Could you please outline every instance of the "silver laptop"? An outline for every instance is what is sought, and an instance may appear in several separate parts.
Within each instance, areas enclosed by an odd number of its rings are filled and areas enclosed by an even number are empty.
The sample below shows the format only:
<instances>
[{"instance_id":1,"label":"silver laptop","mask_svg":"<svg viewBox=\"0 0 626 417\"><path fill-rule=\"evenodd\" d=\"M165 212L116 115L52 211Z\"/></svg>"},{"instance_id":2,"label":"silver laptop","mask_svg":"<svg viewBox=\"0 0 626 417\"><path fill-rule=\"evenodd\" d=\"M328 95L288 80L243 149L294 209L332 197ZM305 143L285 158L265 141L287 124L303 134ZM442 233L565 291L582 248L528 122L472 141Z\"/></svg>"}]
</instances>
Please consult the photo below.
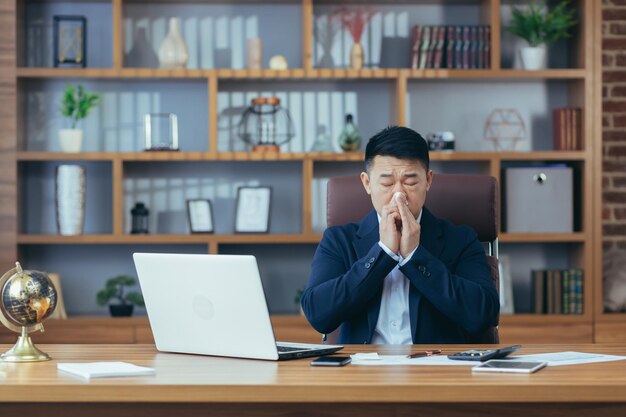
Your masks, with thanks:
<instances>
[{"instance_id":1,"label":"silver laptop","mask_svg":"<svg viewBox=\"0 0 626 417\"><path fill-rule=\"evenodd\" d=\"M135 253L133 257L156 346L159 351L272 360L294 359L329 354L340 350L343 346L289 343L276 343L255 257L246 255L210 255Z\"/></svg>"}]
</instances>

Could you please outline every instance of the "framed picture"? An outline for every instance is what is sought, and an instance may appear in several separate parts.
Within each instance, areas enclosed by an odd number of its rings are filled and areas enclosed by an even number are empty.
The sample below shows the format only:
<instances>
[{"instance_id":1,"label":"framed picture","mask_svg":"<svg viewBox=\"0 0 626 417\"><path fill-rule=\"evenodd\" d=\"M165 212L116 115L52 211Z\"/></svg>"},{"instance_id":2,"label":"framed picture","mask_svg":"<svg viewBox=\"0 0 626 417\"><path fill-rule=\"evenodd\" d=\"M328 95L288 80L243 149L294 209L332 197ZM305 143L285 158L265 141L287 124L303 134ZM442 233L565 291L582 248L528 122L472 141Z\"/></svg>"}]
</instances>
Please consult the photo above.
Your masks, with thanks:
<instances>
[{"instance_id":1,"label":"framed picture","mask_svg":"<svg viewBox=\"0 0 626 417\"><path fill-rule=\"evenodd\" d=\"M86 57L86 39L87 21L84 16L76 16L58 15L53 17L53 67L86 67L87 62Z\"/></svg>"},{"instance_id":2,"label":"framed picture","mask_svg":"<svg viewBox=\"0 0 626 417\"><path fill-rule=\"evenodd\" d=\"M210 200L206 199L188 199L187 204L188 220L191 233L214 233L214 225L212 205Z\"/></svg>"},{"instance_id":3,"label":"framed picture","mask_svg":"<svg viewBox=\"0 0 626 417\"><path fill-rule=\"evenodd\" d=\"M235 233L269 233L269 225L272 189L268 186L260 186L258 187L239 187L237 194L237 199L235 225Z\"/></svg>"}]
</instances>

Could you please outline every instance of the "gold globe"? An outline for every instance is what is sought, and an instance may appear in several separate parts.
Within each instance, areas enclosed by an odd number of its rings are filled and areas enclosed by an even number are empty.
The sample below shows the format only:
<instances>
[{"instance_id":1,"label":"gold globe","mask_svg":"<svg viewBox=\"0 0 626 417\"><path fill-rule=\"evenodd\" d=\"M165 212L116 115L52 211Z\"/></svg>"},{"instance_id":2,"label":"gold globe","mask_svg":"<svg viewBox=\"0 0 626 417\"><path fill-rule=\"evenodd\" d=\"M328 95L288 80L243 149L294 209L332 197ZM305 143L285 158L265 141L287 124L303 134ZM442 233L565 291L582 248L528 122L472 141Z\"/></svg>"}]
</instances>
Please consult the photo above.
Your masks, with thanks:
<instances>
[{"instance_id":1,"label":"gold globe","mask_svg":"<svg viewBox=\"0 0 626 417\"><path fill-rule=\"evenodd\" d=\"M5 273L0 279L0 320L7 328L20 334L18 341L14 347L0 356L1 360L9 362L25 362L47 360L51 359L46 353L42 352L34 346L28 334L38 330L43 331L43 321L53 313L57 303L57 294L53 283L43 272L23 270L18 261L15 268Z\"/></svg>"}]
</instances>

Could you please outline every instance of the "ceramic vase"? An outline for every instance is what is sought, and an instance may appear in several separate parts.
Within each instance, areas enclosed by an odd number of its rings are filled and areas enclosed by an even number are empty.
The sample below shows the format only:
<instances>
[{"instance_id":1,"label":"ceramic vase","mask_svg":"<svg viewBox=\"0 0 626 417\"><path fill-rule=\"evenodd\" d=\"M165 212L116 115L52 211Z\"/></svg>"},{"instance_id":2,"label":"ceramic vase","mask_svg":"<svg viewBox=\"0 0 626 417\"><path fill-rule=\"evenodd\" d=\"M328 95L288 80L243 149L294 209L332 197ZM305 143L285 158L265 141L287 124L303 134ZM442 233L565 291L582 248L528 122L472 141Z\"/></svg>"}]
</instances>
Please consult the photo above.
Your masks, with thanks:
<instances>
[{"instance_id":1,"label":"ceramic vase","mask_svg":"<svg viewBox=\"0 0 626 417\"><path fill-rule=\"evenodd\" d=\"M364 49L360 43L354 43L351 48L350 53L350 69L360 70L364 67Z\"/></svg>"},{"instance_id":2,"label":"ceramic vase","mask_svg":"<svg viewBox=\"0 0 626 417\"><path fill-rule=\"evenodd\" d=\"M57 229L59 234L66 236L79 235L83 233L85 210L85 169L78 165L59 165L56 170L55 181L55 202Z\"/></svg>"},{"instance_id":3,"label":"ceramic vase","mask_svg":"<svg viewBox=\"0 0 626 417\"><path fill-rule=\"evenodd\" d=\"M183 69L187 67L188 60L189 58L188 49L180 32L180 19L175 17L169 19L169 30L167 35L160 47L158 53L159 62L161 68L172 69Z\"/></svg>"},{"instance_id":4,"label":"ceramic vase","mask_svg":"<svg viewBox=\"0 0 626 417\"><path fill-rule=\"evenodd\" d=\"M252 38L247 40L247 60L246 65L248 70L257 70L263 68L263 49L262 40L259 38Z\"/></svg>"}]
</instances>

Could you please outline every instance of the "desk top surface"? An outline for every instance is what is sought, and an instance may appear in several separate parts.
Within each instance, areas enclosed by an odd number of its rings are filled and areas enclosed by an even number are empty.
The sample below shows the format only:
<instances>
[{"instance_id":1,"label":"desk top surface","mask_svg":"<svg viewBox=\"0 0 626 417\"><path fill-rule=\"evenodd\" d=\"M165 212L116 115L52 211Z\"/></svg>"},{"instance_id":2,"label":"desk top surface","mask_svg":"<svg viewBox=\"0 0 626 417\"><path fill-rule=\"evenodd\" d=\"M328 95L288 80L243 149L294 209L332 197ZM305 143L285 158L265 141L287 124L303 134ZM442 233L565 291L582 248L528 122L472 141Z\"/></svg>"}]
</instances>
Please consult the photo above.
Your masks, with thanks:
<instances>
[{"instance_id":1,"label":"desk top surface","mask_svg":"<svg viewBox=\"0 0 626 417\"><path fill-rule=\"evenodd\" d=\"M82 402L86 401L145 402L252 402L261 403L292 402L516 402L626 402L626 361L554 367L546 368L535 374L489 374L473 375L469 366L377 366L311 367L309 359L275 362L164 353L157 352L153 345L39 345L53 357L52 361L33 363L0 363L0 402ZM90 362L95 361L125 361L157 369L155 376L93 379L89 382L57 371L57 362ZM517 352L523 354L570 351L626 355L626 345L530 345ZM347 345L341 353L347 354L374 351L384 354L402 354L442 346L397 346ZM465 350L470 346L443 346L443 354ZM4 351L11 346L0 345L0 350Z\"/></svg>"}]
</instances>

